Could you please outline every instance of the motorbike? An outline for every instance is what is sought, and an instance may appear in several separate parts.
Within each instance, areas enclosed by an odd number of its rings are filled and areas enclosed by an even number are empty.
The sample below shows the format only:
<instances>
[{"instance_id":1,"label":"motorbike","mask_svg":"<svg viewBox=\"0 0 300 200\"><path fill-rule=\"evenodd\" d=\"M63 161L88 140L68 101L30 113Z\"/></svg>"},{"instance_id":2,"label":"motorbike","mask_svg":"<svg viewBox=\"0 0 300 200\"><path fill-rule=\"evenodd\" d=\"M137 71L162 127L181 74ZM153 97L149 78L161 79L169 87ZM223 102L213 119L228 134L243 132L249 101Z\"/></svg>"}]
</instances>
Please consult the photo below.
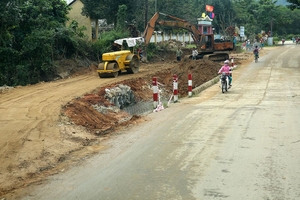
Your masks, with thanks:
<instances>
[{"instance_id":1,"label":"motorbike","mask_svg":"<svg viewBox=\"0 0 300 200\"><path fill-rule=\"evenodd\" d=\"M255 63L259 62L258 61L259 55L257 54L255 54Z\"/></svg>"},{"instance_id":2,"label":"motorbike","mask_svg":"<svg viewBox=\"0 0 300 200\"><path fill-rule=\"evenodd\" d=\"M285 39L282 39L282 45L284 45Z\"/></svg>"},{"instance_id":3,"label":"motorbike","mask_svg":"<svg viewBox=\"0 0 300 200\"><path fill-rule=\"evenodd\" d=\"M228 76L224 71L220 76L220 80L222 93L224 93L228 91L229 87L229 80Z\"/></svg>"}]
</instances>

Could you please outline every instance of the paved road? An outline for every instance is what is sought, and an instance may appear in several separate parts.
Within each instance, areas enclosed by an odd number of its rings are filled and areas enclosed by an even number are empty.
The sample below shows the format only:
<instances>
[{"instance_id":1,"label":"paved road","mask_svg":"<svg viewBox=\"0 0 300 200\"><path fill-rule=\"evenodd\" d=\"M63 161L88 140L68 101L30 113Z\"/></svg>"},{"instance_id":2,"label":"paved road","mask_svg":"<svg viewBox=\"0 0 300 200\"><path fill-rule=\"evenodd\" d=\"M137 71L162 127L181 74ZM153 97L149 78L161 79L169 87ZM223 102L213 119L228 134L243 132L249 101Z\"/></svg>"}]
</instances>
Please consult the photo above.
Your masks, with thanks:
<instances>
[{"instance_id":1,"label":"paved road","mask_svg":"<svg viewBox=\"0 0 300 200\"><path fill-rule=\"evenodd\" d=\"M183 100L163 111L149 115L145 123L116 135L114 139L110 140L105 144L108 148L85 163L59 175L50 177L47 183L31 189L23 199L111 199L115 200L150 199L198 199L254 200L253 199L273 200L277 199L294 200L300 197L300 98L300 45L284 45L259 58L258 64L253 62L246 66L240 68L234 72L233 86L228 93L222 94L217 84L202 92L199 96Z\"/></svg>"}]
</instances>

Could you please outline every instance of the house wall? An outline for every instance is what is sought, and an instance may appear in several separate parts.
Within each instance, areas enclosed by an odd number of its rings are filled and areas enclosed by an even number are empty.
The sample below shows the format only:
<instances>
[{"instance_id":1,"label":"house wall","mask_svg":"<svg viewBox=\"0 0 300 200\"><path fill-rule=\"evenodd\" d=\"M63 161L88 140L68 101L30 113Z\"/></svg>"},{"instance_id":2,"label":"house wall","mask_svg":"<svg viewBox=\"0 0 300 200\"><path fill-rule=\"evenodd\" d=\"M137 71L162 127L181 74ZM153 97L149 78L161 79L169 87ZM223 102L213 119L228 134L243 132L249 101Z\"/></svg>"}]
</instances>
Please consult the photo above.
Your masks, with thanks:
<instances>
[{"instance_id":1,"label":"house wall","mask_svg":"<svg viewBox=\"0 0 300 200\"><path fill-rule=\"evenodd\" d=\"M87 30L85 30L85 34L86 34L88 40L91 41L92 39L92 30L91 19L81 14L82 10L83 4L80 0L74 0L76 1L72 1L69 5L71 7L71 11L70 9L68 16L70 18L68 22L67 21L67 26L69 26L69 25L72 21L73 20L77 21L80 27L83 26L85 26Z\"/></svg>"}]
</instances>

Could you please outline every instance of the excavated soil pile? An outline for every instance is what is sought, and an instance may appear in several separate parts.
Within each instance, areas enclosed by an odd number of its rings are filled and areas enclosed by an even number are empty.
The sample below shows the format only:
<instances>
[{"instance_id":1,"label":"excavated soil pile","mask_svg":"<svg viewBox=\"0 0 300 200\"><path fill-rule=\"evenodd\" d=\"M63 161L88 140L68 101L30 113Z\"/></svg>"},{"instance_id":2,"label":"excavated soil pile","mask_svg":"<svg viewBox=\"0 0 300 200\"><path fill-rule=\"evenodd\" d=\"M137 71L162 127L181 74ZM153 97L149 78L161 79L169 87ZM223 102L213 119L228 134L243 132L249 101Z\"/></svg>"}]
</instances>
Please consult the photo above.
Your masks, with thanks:
<instances>
[{"instance_id":1,"label":"excavated soil pile","mask_svg":"<svg viewBox=\"0 0 300 200\"><path fill-rule=\"evenodd\" d=\"M105 99L105 90L121 84L130 86L132 91L133 91L137 102L142 101L146 101L151 102L153 97L152 88L152 77L157 77L159 84L159 88L162 92L162 98L167 99L172 95L173 89L173 76L175 73L178 77L178 87L179 99L188 95L188 74L191 73L193 78L192 80L193 88L197 87L206 82L216 77L222 63L213 62L208 60L190 60L189 59L169 65L157 72L150 75L148 74L144 77L140 77L115 83L101 88L96 89L93 93L84 95L83 97L75 99L64 107L63 112L70 120L74 124L82 126L86 128L93 133L100 135L106 134L120 126L127 125L141 116L132 116L128 113L122 110L116 109L106 109L102 112L97 111L92 105L102 106L107 108L115 106Z\"/></svg>"}]
</instances>

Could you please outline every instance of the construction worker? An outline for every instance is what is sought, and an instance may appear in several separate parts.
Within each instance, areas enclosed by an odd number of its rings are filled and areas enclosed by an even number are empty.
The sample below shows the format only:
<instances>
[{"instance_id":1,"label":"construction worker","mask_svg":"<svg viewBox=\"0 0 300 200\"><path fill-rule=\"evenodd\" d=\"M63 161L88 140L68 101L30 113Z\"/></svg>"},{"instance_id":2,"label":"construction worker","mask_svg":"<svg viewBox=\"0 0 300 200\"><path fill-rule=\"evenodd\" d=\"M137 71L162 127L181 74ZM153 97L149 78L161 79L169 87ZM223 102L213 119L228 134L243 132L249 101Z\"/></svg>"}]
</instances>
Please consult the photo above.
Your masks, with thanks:
<instances>
[{"instance_id":1,"label":"construction worker","mask_svg":"<svg viewBox=\"0 0 300 200\"><path fill-rule=\"evenodd\" d=\"M181 61L181 57L183 53L180 47L179 46L176 52L177 61Z\"/></svg>"},{"instance_id":2,"label":"construction worker","mask_svg":"<svg viewBox=\"0 0 300 200\"><path fill-rule=\"evenodd\" d=\"M194 46L192 53L192 60L196 60L197 58L198 52L196 48Z\"/></svg>"}]
</instances>

